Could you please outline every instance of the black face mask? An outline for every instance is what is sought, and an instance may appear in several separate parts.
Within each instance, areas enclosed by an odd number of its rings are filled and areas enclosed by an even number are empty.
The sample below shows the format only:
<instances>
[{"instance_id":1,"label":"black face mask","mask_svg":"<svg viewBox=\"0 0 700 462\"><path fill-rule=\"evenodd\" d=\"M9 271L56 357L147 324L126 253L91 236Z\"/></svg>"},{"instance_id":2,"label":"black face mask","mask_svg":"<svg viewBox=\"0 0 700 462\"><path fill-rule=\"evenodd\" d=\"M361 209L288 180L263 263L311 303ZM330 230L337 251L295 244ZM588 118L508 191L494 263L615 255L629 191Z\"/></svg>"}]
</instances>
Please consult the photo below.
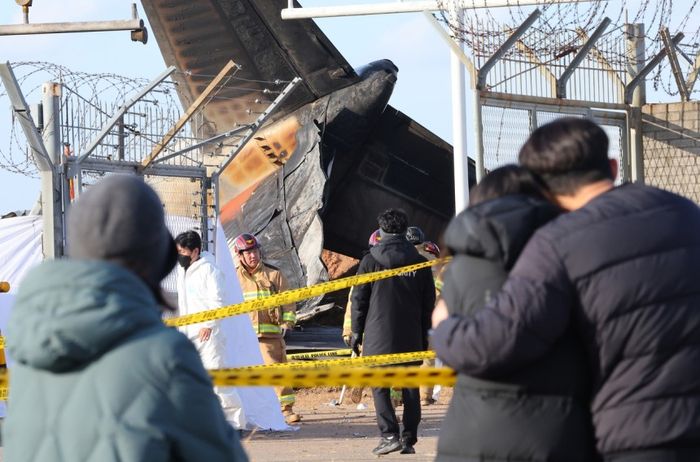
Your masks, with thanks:
<instances>
[{"instance_id":1,"label":"black face mask","mask_svg":"<svg viewBox=\"0 0 700 462\"><path fill-rule=\"evenodd\" d=\"M178 254L177 257L177 261L186 271L192 262L191 260L191 256L187 255Z\"/></svg>"}]
</instances>

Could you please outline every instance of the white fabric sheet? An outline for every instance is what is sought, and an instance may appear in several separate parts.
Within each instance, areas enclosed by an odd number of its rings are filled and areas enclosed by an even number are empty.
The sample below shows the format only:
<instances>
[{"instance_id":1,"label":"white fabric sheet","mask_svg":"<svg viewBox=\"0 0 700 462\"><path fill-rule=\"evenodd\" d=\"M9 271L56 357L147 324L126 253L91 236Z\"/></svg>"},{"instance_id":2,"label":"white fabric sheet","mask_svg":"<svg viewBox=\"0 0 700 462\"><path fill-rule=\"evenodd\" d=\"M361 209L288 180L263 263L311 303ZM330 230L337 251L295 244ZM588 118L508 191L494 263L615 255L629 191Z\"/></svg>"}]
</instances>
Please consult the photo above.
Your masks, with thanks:
<instances>
[{"instance_id":1,"label":"white fabric sheet","mask_svg":"<svg viewBox=\"0 0 700 462\"><path fill-rule=\"evenodd\" d=\"M249 316L245 314L221 320L221 330L225 333L226 345L227 367L236 367L263 364L262 356L259 349L258 341ZM249 426L253 425L261 429L280 430L293 430L285 422L281 412L279 401L272 387L237 387ZM216 241L216 259L218 268L224 273L226 284L229 289L228 293L231 298L231 303L238 303L243 301L242 291L236 275L233 259L227 245L222 226L218 223Z\"/></svg>"},{"instance_id":2,"label":"white fabric sheet","mask_svg":"<svg viewBox=\"0 0 700 462\"><path fill-rule=\"evenodd\" d=\"M13 296L27 271L42 261L41 243L42 217L29 216L0 219L0 279L10 282L11 288L10 294L0 294L0 330L4 331L12 304ZM249 427L264 430L289 430L294 429L285 423L276 395L271 387L239 387L237 389L242 401ZM226 367L233 367L262 364L257 338L247 314L223 320L221 327L225 334L227 356ZM216 226L217 237L216 262L225 275L232 304L243 300L241 289L237 279L233 262L221 225ZM166 217L166 223L177 223L177 228L169 226L174 235L185 230L195 228L197 221L181 217ZM4 416L4 403L0 402L0 417ZM8 366L11 370L11 359L8 354ZM173 290L175 285L173 278L172 283Z\"/></svg>"},{"instance_id":3,"label":"white fabric sheet","mask_svg":"<svg viewBox=\"0 0 700 462\"><path fill-rule=\"evenodd\" d=\"M43 258L42 251L42 220L40 216L23 216L10 218L0 219L0 281L6 281L10 283L10 292L14 293L29 269L41 262Z\"/></svg>"},{"instance_id":4,"label":"white fabric sheet","mask_svg":"<svg viewBox=\"0 0 700 462\"><path fill-rule=\"evenodd\" d=\"M263 364L256 335L253 329L249 316L247 314L221 320L219 328L225 339L225 367L229 368L242 366ZM236 387L243 404L243 408L249 429L255 428L263 430L291 430L295 429L286 424L282 415L278 399L272 387ZM216 246L214 250L217 266L224 275L227 291L228 303L238 303L243 301L243 296L236 274L232 256L228 248L222 226L217 222L216 231ZM168 216L165 221L174 236L189 229L196 229L200 222L190 218ZM174 278L175 271L169 276Z\"/></svg>"}]
</instances>

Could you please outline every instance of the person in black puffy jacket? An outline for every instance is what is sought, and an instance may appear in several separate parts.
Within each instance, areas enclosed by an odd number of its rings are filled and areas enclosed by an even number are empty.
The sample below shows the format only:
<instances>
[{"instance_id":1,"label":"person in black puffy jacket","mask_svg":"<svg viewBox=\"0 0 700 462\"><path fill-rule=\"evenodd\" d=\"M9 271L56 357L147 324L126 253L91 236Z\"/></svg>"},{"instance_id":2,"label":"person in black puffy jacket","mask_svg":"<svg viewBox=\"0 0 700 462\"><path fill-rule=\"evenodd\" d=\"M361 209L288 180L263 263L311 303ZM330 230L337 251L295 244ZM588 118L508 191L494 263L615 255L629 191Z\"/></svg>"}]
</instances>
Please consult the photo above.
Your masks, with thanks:
<instances>
[{"instance_id":1,"label":"person in black puffy jacket","mask_svg":"<svg viewBox=\"0 0 700 462\"><path fill-rule=\"evenodd\" d=\"M444 307L436 307L433 316L435 350L447 364L468 375L488 380L521 371L549 354L558 343L572 336L585 347L592 388L591 410L598 452L609 462L655 462L700 460L700 255L700 208L689 200L672 193L640 184L613 185L618 164L607 156L608 140L604 131L592 121L566 117L536 129L520 151L519 162L543 178L560 207L569 211L537 230L523 250L501 290L470 317L449 314ZM563 374L554 370L548 377L553 380Z\"/></svg>"},{"instance_id":2,"label":"person in black puffy jacket","mask_svg":"<svg viewBox=\"0 0 700 462\"><path fill-rule=\"evenodd\" d=\"M595 458L593 435L588 407L589 382L586 377L584 351L572 336L561 340L544 357L520 370L488 380L479 379L460 373L440 434L437 461L589 461ZM451 313L470 316L499 290L528 239L538 228L559 215L559 209L546 199L543 182L523 167L511 165L495 169L470 191L470 206L451 221L443 239L454 257L444 272L443 299Z\"/></svg>"},{"instance_id":3,"label":"person in black puffy jacket","mask_svg":"<svg viewBox=\"0 0 700 462\"><path fill-rule=\"evenodd\" d=\"M351 345L357 354L361 343L363 356L422 351L427 349L431 315L435 302L435 291L431 268L425 268L415 271L405 272L397 276L353 287L352 295L352 335ZM402 388L404 410L401 430L391 401L389 388L372 388L378 426L381 434L379 445L372 451L377 456L400 450L404 454L413 454L418 435L417 431L421 416L419 390L412 388ZM358 269L358 274L368 273L420 263L426 261L406 238L407 216L401 209L388 209L378 216L381 239L361 260Z\"/></svg>"}]
</instances>

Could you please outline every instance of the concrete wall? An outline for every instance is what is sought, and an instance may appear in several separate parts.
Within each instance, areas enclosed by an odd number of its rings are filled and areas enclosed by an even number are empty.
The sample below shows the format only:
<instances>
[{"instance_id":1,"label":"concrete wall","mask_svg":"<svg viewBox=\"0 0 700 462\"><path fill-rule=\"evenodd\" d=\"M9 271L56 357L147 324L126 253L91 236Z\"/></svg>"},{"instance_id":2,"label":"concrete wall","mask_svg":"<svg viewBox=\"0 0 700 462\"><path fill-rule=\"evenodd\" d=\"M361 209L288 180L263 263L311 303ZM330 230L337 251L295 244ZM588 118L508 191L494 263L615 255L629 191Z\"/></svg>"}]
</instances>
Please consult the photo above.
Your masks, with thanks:
<instances>
[{"instance_id":1,"label":"concrete wall","mask_svg":"<svg viewBox=\"0 0 700 462\"><path fill-rule=\"evenodd\" d=\"M693 101L682 103L657 103L644 106L643 111L644 174L646 184L660 187L680 194L700 203L700 101Z\"/></svg>"}]
</instances>

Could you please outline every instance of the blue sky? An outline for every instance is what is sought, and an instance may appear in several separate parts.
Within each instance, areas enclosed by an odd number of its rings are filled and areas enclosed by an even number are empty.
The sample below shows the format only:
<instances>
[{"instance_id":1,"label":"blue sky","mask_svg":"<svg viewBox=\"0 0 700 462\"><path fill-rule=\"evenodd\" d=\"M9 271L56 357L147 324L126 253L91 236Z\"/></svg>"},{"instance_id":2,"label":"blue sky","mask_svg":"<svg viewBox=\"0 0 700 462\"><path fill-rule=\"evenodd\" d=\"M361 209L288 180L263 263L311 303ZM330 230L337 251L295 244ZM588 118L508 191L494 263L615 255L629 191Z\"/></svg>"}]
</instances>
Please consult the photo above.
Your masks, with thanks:
<instances>
[{"instance_id":1,"label":"blue sky","mask_svg":"<svg viewBox=\"0 0 700 462\"><path fill-rule=\"evenodd\" d=\"M354 68L384 57L390 59L399 67L399 79L390 103L448 141L451 141L451 121L449 59L449 49L420 13L395 15L322 19L316 22ZM0 37L0 60L13 62L22 61L47 61L67 66L73 70L92 73L107 72L136 77L153 78L166 68L152 34L147 45L129 41L129 32L119 32ZM53 22L128 19L131 13L130 2L122 0L63 0L59 1L37 0L30 11L30 22ZM0 213L32 207L38 197L39 181L0 170ZM0 24L21 23L21 10L12 2L6 1L0 12ZM10 133L7 125L9 109L0 106L0 122L0 149L6 150ZM302 3L308 6L332 4L327 0L307 0ZM138 3L140 17L146 17ZM360 3L355 0L346 3Z\"/></svg>"},{"instance_id":2,"label":"blue sky","mask_svg":"<svg viewBox=\"0 0 700 462\"><path fill-rule=\"evenodd\" d=\"M407 114L450 143L452 138L449 48L420 13L375 16L331 18L316 21L336 47L355 68L375 60L386 58L390 59L399 67L399 77L390 104ZM108 72L127 76L151 79L161 73L165 67L153 35L147 45L131 42L127 31L122 32L63 34L27 36L0 36L0 61L46 61L66 66L75 71L94 73ZM50 22L128 19L131 14L131 2L126 0L36 0L30 14L31 22ZM0 170L0 213L32 207L38 197L39 185L38 180ZM7 152L10 136L8 100L0 97L0 151ZM21 23L21 9L11 1L6 0L0 11L0 25ZM305 6L369 3L381 0L301 0ZM469 153L473 139L470 115L469 90L467 90L467 142ZM669 96L652 90L647 83L647 101L669 101ZM607 13L615 19L620 11L620 0L609 0ZM689 13L677 2L673 14L676 24ZM699 26L698 20L691 15L686 31L690 37ZM508 14L503 8L492 12L507 20ZM139 1L138 6L140 17L146 19ZM30 105L39 101L29 100Z\"/></svg>"}]
</instances>

